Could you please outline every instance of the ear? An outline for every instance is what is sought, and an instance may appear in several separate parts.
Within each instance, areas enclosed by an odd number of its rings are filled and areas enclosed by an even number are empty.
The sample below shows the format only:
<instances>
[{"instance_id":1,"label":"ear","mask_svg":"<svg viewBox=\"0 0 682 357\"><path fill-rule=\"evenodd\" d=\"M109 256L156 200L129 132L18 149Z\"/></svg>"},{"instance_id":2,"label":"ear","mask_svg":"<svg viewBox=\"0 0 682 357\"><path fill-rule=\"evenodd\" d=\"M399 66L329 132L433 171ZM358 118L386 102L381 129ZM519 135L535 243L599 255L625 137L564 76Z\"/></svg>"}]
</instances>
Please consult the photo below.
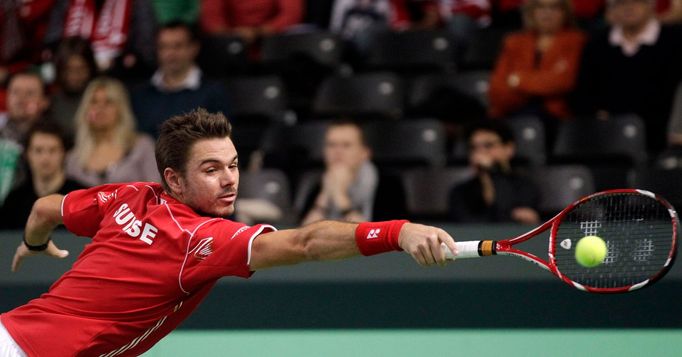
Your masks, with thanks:
<instances>
[{"instance_id":1,"label":"ear","mask_svg":"<svg viewBox=\"0 0 682 357\"><path fill-rule=\"evenodd\" d=\"M50 98L49 96L45 94L40 102L40 105L41 111L45 111L50 106L51 102Z\"/></svg>"},{"instance_id":2,"label":"ear","mask_svg":"<svg viewBox=\"0 0 682 357\"><path fill-rule=\"evenodd\" d=\"M508 158L510 159L514 157L516 151L516 147L515 143L511 142L506 144L505 145L505 150L507 153Z\"/></svg>"},{"instance_id":3,"label":"ear","mask_svg":"<svg viewBox=\"0 0 682 357\"><path fill-rule=\"evenodd\" d=\"M189 45L191 46L192 56L195 60L197 58L200 51L200 45L198 41L194 41Z\"/></svg>"},{"instance_id":4,"label":"ear","mask_svg":"<svg viewBox=\"0 0 682 357\"><path fill-rule=\"evenodd\" d=\"M183 192L183 179L182 175L171 168L165 168L163 173L164 179L169 188L171 192L170 193L176 196L181 197Z\"/></svg>"},{"instance_id":5,"label":"ear","mask_svg":"<svg viewBox=\"0 0 682 357\"><path fill-rule=\"evenodd\" d=\"M366 146L363 146L362 155L363 160L370 160L372 156L372 152L370 148Z\"/></svg>"}]
</instances>

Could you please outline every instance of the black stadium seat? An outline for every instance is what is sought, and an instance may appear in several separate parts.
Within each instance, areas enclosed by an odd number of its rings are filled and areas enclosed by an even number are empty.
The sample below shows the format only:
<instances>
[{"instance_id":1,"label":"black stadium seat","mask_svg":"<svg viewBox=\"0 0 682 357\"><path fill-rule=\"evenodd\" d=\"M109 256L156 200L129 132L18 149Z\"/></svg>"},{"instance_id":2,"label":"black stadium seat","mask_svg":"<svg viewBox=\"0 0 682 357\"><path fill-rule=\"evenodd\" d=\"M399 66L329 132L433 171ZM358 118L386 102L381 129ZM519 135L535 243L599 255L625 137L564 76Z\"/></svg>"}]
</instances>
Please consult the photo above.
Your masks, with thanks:
<instances>
[{"instance_id":1,"label":"black stadium seat","mask_svg":"<svg viewBox=\"0 0 682 357\"><path fill-rule=\"evenodd\" d=\"M579 165L558 165L535 168L532 172L532 176L538 186L540 193L540 202L539 206L540 212L544 219L554 215L571 203L580 198L589 194L594 193L595 189L594 179L592 174L588 167Z\"/></svg>"},{"instance_id":2,"label":"black stadium seat","mask_svg":"<svg viewBox=\"0 0 682 357\"><path fill-rule=\"evenodd\" d=\"M293 59L307 58L321 65L331 67L335 67L341 64L343 49L343 43L338 36L330 32L322 31L313 31L311 32L304 32L277 34L264 38L262 48L262 61L268 64L283 62Z\"/></svg>"},{"instance_id":3,"label":"black stadium seat","mask_svg":"<svg viewBox=\"0 0 682 357\"><path fill-rule=\"evenodd\" d=\"M240 37L227 35L218 35L204 38L201 41L202 45L198 61L201 67L209 76L216 77L223 77L243 74L249 67L246 51L246 45Z\"/></svg>"},{"instance_id":4,"label":"black stadium seat","mask_svg":"<svg viewBox=\"0 0 682 357\"><path fill-rule=\"evenodd\" d=\"M439 30L413 30L411 31L386 31L375 34L370 41L369 52L366 63L369 68L376 69L395 70L401 73L440 72L453 72L455 65L455 43L447 31Z\"/></svg>"},{"instance_id":5,"label":"black stadium seat","mask_svg":"<svg viewBox=\"0 0 682 357\"><path fill-rule=\"evenodd\" d=\"M560 124L553 152L553 161L560 163L578 163L588 165L593 172L597 190L626 187L627 175L628 171L645 163L647 157L645 127L643 122L639 117L632 115L622 115L607 120L589 119L580 119L564 122Z\"/></svg>"},{"instance_id":6,"label":"black stadium seat","mask_svg":"<svg viewBox=\"0 0 682 357\"><path fill-rule=\"evenodd\" d=\"M276 76L261 76L257 77L246 77L230 78L224 82L227 94L230 101L230 115L237 123L241 120L253 120L270 122L274 123L283 121L287 108L287 101L286 90L280 78Z\"/></svg>"},{"instance_id":7,"label":"black stadium seat","mask_svg":"<svg viewBox=\"0 0 682 357\"><path fill-rule=\"evenodd\" d=\"M357 118L367 118L396 119L401 117L404 97L403 83L397 75L388 72L361 73L353 76L333 76L323 81L319 88L313 104L313 114L321 117L350 116Z\"/></svg>"},{"instance_id":8,"label":"black stadium seat","mask_svg":"<svg viewBox=\"0 0 682 357\"><path fill-rule=\"evenodd\" d=\"M292 210L292 203L290 191L290 184L288 179L284 172L274 169L265 169L255 172L243 171L240 176L239 195L240 199L261 199L269 202L278 207L285 217L289 216ZM239 200L237 202L237 209L239 208L238 204Z\"/></svg>"},{"instance_id":9,"label":"black stadium seat","mask_svg":"<svg viewBox=\"0 0 682 357\"><path fill-rule=\"evenodd\" d=\"M436 220L442 220L447 218L450 192L454 186L472 177L474 173L470 167L461 167L429 168L421 168L405 170L401 174L405 188L408 213L414 218Z\"/></svg>"},{"instance_id":10,"label":"black stadium seat","mask_svg":"<svg viewBox=\"0 0 682 357\"><path fill-rule=\"evenodd\" d=\"M632 188L645 189L660 195L665 198L678 209L682 209L682 189L679 188L682 181L682 169L671 169L671 170L652 168L641 168L631 172L629 180Z\"/></svg>"},{"instance_id":11,"label":"black stadium seat","mask_svg":"<svg viewBox=\"0 0 682 357\"><path fill-rule=\"evenodd\" d=\"M518 116L510 118L506 121L513 133L516 145L516 153L515 158L519 163L533 166L544 165L546 158L546 147L545 130L543 122L538 118L534 116Z\"/></svg>"},{"instance_id":12,"label":"black stadium seat","mask_svg":"<svg viewBox=\"0 0 682 357\"><path fill-rule=\"evenodd\" d=\"M263 140L262 149L265 155L265 165L295 171L311 167L321 166L323 158L324 138L329 121L321 120L316 120L301 123L291 126L280 125L269 129Z\"/></svg>"},{"instance_id":13,"label":"black stadium seat","mask_svg":"<svg viewBox=\"0 0 682 357\"><path fill-rule=\"evenodd\" d=\"M373 152L373 160L380 166L392 168L403 168L419 166L438 166L444 164L446 157L446 140L444 127L439 121L431 119L406 119L399 121L375 121L365 125L366 138Z\"/></svg>"}]
</instances>

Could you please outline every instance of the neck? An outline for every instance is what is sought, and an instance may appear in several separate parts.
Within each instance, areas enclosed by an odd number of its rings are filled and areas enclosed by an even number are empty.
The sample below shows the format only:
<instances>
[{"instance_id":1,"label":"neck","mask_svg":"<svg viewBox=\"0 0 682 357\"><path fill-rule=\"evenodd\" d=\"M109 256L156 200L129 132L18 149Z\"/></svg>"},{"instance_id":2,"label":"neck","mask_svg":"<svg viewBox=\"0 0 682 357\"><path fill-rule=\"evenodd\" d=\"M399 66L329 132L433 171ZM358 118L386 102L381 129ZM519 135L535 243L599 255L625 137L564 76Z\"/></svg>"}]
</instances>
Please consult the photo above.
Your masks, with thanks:
<instances>
[{"instance_id":1,"label":"neck","mask_svg":"<svg viewBox=\"0 0 682 357\"><path fill-rule=\"evenodd\" d=\"M649 21L644 22L644 23L631 26L623 26L622 29L622 33L624 38L628 40L633 40L643 32L646 28L649 23Z\"/></svg>"},{"instance_id":2,"label":"neck","mask_svg":"<svg viewBox=\"0 0 682 357\"><path fill-rule=\"evenodd\" d=\"M33 183L34 189L38 197L42 197L56 192L62 187L65 181L65 176L63 171L60 171L56 174L51 176L45 177L33 177Z\"/></svg>"},{"instance_id":3,"label":"neck","mask_svg":"<svg viewBox=\"0 0 682 357\"><path fill-rule=\"evenodd\" d=\"M112 129L102 129L100 130L93 130L92 134L96 145L105 144L110 143L114 141L114 130Z\"/></svg>"},{"instance_id":4,"label":"neck","mask_svg":"<svg viewBox=\"0 0 682 357\"><path fill-rule=\"evenodd\" d=\"M33 118L24 117L20 118L14 117L10 117L8 121L12 122L16 129L23 134L27 133L31 126L36 120Z\"/></svg>"},{"instance_id":5,"label":"neck","mask_svg":"<svg viewBox=\"0 0 682 357\"><path fill-rule=\"evenodd\" d=\"M180 87L189 75L192 68L191 66L183 70L176 72L167 72L163 73L163 80L164 86L171 89Z\"/></svg>"}]
</instances>

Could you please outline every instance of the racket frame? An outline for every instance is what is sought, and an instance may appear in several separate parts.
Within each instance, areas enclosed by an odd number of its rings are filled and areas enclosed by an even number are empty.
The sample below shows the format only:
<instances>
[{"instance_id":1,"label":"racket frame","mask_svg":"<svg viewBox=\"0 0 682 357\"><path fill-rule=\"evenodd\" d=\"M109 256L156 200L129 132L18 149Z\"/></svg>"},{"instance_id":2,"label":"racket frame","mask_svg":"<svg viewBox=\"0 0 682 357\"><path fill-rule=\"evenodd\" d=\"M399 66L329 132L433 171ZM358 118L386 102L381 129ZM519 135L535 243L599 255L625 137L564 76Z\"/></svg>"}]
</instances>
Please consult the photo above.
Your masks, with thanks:
<instances>
[{"instance_id":1,"label":"racket frame","mask_svg":"<svg viewBox=\"0 0 682 357\"><path fill-rule=\"evenodd\" d=\"M663 198L649 191L637 189L614 189L599 192L586 196L570 204L555 216L533 230L516 237L497 241L489 240L462 242L457 242L459 254L455 258L469 258L494 255L505 255L516 256L535 264L553 274L569 285L580 290L593 293L620 293L633 291L652 284L664 276L671 268L675 259L677 248L677 235L679 223L678 215L670 203ZM631 285L613 288L602 288L587 286L577 283L561 273L557 267L555 255L556 251L556 239L559 227L564 217L581 204L598 197L611 194L641 194L655 199L666 208L670 214L672 226L672 237L671 248L668 254L668 258L661 270L647 280ZM515 248L517 244L524 242L548 230L550 230L548 253L548 261L534 254ZM491 245L492 249L485 249L486 245ZM477 245L477 249L470 248Z\"/></svg>"}]
</instances>

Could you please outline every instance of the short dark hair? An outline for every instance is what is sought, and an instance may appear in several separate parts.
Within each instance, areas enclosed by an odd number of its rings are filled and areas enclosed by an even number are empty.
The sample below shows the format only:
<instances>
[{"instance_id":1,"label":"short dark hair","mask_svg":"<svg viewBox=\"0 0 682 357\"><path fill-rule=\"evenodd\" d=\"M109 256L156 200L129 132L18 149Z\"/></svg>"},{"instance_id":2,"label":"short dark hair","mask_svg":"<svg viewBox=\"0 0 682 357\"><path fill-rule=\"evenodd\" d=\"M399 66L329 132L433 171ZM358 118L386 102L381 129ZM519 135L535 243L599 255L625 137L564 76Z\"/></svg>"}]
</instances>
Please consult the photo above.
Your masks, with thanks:
<instances>
[{"instance_id":1,"label":"short dark hair","mask_svg":"<svg viewBox=\"0 0 682 357\"><path fill-rule=\"evenodd\" d=\"M34 135L38 133L52 135L58 138L61 143L64 150L66 151L70 148L71 144L67 138L61 126L57 123L51 120L40 119L31 126L28 131L26 136L25 136L23 144L27 150Z\"/></svg>"},{"instance_id":2,"label":"short dark hair","mask_svg":"<svg viewBox=\"0 0 682 357\"><path fill-rule=\"evenodd\" d=\"M17 72L11 75L7 81L7 87L8 89L12 81L18 77L24 76L29 77L33 77L37 79L41 86L43 96L48 96L48 89L47 85L45 81L39 72L36 66L35 68L32 68Z\"/></svg>"},{"instance_id":3,"label":"short dark hair","mask_svg":"<svg viewBox=\"0 0 682 357\"><path fill-rule=\"evenodd\" d=\"M55 63L57 71L58 80L63 81L64 70L69 59L73 56L79 56L84 60L90 72L90 79L96 76L98 72L98 68L95 61L94 55L89 42L85 38L77 37L68 37L63 39L59 44L55 57Z\"/></svg>"},{"instance_id":4,"label":"short dark hair","mask_svg":"<svg viewBox=\"0 0 682 357\"><path fill-rule=\"evenodd\" d=\"M478 131L485 131L494 133L499 136L500 139L504 144L513 143L515 140L513 132L510 128L504 121L500 120L487 120L474 123L468 127L465 133L465 137L467 142L469 142L474 133Z\"/></svg>"},{"instance_id":5,"label":"short dark hair","mask_svg":"<svg viewBox=\"0 0 682 357\"><path fill-rule=\"evenodd\" d=\"M202 139L221 138L230 137L232 129L230 122L227 117L220 112L216 113L210 113L201 107L188 113L175 116L165 121L160 128L160 133L155 146L155 152L157 165L165 190L170 191L163 174L166 168L170 168L184 175L190 150L193 144Z\"/></svg>"},{"instance_id":6,"label":"short dark hair","mask_svg":"<svg viewBox=\"0 0 682 357\"><path fill-rule=\"evenodd\" d=\"M363 126L361 125L355 120L348 118L339 118L331 121L327 127L326 132L333 128L338 127L349 126L357 128L360 136L360 141L362 145L367 147L368 143L366 137Z\"/></svg>"},{"instance_id":7,"label":"short dark hair","mask_svg":"<svg viewBox=\"0 0 682 357\"><path fill-rule=\"evenodd\" d=\"M160 33L165 30L174 30L181 29L186 31L189 36L190 41L197 43L199 42L199 33L196 25L187 23L179 20L174 20L164 24L158 28L156 38L158 39Z\"/></svg>"}]
</instances>

